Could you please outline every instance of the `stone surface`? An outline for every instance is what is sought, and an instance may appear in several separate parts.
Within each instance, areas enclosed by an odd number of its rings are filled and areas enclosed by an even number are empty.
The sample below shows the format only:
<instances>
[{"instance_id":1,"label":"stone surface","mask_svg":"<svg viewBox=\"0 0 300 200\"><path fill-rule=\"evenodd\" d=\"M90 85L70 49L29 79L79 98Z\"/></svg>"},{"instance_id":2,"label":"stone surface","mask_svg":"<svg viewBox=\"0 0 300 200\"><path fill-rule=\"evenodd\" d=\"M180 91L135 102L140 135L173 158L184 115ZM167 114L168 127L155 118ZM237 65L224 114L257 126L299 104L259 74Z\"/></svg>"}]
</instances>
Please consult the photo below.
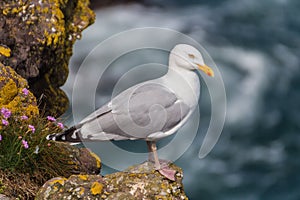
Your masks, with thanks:
<instances>
[{"instance_id":1,"label":"stone surface","mask_svg":"<svg viewBox=\"0 0 300 200\"><path fill-rule=\"evenodd\" d=\"M20 197L20 199L33 199L36 195L38 191L45 191L41 193L47 196L46 190L43 190L43 188L50 188L53 193L58 195L56 190L60 185L60 184L65 186L68 190L65 194L70 190L69 185L75 183L82 184L77 181L90 180L94 182L89 183L91 188L93 188L92 193L96 194L101 187L102 186L97 184L96 182L93 186L93 183L100 178L96 175L100 173L101 163L100 158L85 148L80 148L74 147L68 144L62 143L56 143L51 145L51 147L57 148L61 149L61 153L68 156L56 161L60 165L57 165L65 168L57 171L58 176L63 176L70 177L68 180L71 182L65 185L63 184L65 179L66 178L58 178L50 179L53 181L48 181L46 185L40 189L43 183L39 179L44 179L41 174L37 171L34 172L34 174L19 172L18 170L8 171L10 170L0 170L0 194L4 194L13 199L16 199L16 197ZM40 199L48 199L44 196L43 198L37 198ZM77 175L79 174L90 174L88 175ZM71 192L77 192L81 192L76 190ZM58 190L61 192L63 188ZM86 188L88 186L82 185Z\"/></svg>"},{"instance_id":2,"label":"stone surface","mask_svg":"<svg viewBox=\"0 0 300 200\"><path fill-rule=\"evenodd\" d=\"M63 85L67 78L68 74L68 64L72 51L72 47L75 41L81 37L81 32L94 21L94 13L88 8L89 0L31 0L27 1L21 0L2 0L0 4L0 60L3 64L11 66L15 71L23 77L28 80L31 90L38 99L43 95L41 107L43 108L46 104L46 113L57 116L63 113L67 108L68 104L68 100L65 94L59 87Z\"/></svg>"},{"instance_id":3,"label":"stone surface","mask_svg":"<svg viewBox=\"0 0 300 200\"><path fill-rule=\"evenodd\" d=\"M99 157L95 154L91 152L86 148L78 148L68 144L69 143L56 143L55 145L67 152L70 156L69 167L71 168L70 173L65 175L67 177L73 174L98 174L100 173L101 165L101 161Z\"/></svg>"},{"instance_id":4,"label":"stone surface","mask_svg":"<svg viewBox=\"0 0 300 200\"><path fill-rule=\"evenodd\" d=\"M12 200L12 198L10 198L5 195L0 194L0 200Z\"/></svg>"},{"instance_id":5,"label":"stone surface","mask_svg":"<svg viewBox=\"0 0 300 200\"><path fill-rule=\"evenodd\" d=\"M188 199L184 192L182 182L183 174L180 168L172 164L169 166L173 169L177 171L176 180L172 181L168 180L155 170L153 163L146 162L142 164L133 166L123 172L119 172L107 175L103 177L100 175L73 175L68 179L60 177L52 179L45 183L38 193L36 197L37 200L46 199L126 199L130 200L143 199L182 200Z\"/></svg>"},{"instance_id":6,"label":"stone surface","mask_svg":"<svg viewBox=\"0 0 300 200\"><path fill-rule=\"evenodd\" d=\"M4 107L12 111L13 114L20 115L26 115L29 117L33 117L39 114L39 111L37 105L36 100L33 94L29 90L27 95L23 90L28 88L27 81L19 75L9 66L5 66L0 62L0 108Z\"/></svg>"},{"instance_id":7,"label":"stone surface","mask_svg":"<svg viewBox=\"0 0 300 200\"><path fill-rule=\"evenodd\" d=\"M35 199L39 200L50 199L88 199L90 195L90 197L96 197L92 199L100 199L99 195L105 191L104 185L104 181L100 175L71 175L68 179L61 177L54 178L48 181L42 186L37 195Z\"/></svg>"}]
</instances>

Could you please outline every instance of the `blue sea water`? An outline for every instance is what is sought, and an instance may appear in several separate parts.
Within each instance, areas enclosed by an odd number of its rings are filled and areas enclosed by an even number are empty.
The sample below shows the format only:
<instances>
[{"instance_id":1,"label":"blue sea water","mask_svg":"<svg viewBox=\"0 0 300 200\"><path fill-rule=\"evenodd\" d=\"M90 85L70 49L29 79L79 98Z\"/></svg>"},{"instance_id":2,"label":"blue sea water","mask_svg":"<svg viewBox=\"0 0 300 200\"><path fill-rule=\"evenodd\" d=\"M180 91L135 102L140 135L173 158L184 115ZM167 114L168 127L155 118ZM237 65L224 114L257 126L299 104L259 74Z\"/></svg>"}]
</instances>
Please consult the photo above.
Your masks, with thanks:
<instances>
[{"instance_id":1,"label":"blue sea water","mask_svg":"<svg viewBox=\"0 0 300 200\"><path fill-rule=\"evenodd\" d=\"M221 136L217 144L211 153L203 159L199 159L198 154L210 117L209 96L207 89L203 86L200 100L201 120L199 132L192 144L175 163L184 169L184 182L185 190L190 199L217 200L300 200L300 158L300 47L300 0L230 0L220 1L196 0L187 2L182 0L172 1L148 0L143 4L119 5L96 10L96 22L83 32L82 39L76 43L70 65L70 74L67 82L63 88L71 99L74 83L81 76L82 82L86 81L88 91L89 77L77 73L83 60L96 45L113 35L133 28L154 27L168 28L186 34L201 44L214 60L223 77L227 98L227 109L225 125ZM145 51L128 57L115 62L98 84L95 99L95 107L99 107L109 99L115 84L130 67L143 63L148 63L155 58L155 62L167 64L167 53ZM141 143L125 143L116 144L130 151L144 151L145 145ZM91 60L92 70L98 71L101 67L102 60ZM109 173L114 170L105 166L101 173ZM85 108L77 115L83 117L89 112ZM108 57L112 50L119 46L113 46L106 51ZM85 101L72 106L84 107ZM163 142L160 146L167 144L172 138ZM123 163L124 169L131 164ZM152 74L139 77L142 79ZM151 53L151 60L147 55ZM67 115L71 115L71 109ZM69 124L73 123L71 118Z\"/></svg>"}]
</instances>

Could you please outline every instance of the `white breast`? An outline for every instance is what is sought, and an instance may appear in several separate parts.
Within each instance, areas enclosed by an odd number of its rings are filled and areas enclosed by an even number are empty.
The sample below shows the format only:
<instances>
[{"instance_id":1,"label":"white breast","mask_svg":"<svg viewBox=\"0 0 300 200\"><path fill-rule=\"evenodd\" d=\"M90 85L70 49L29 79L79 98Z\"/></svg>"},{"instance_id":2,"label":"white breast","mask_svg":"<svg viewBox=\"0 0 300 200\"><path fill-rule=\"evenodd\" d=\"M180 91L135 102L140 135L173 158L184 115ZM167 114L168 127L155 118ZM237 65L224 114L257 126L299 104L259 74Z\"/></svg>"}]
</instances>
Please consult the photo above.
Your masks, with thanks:
<instances>
[{"instance_id":1,"label":"white breast","mask_svg":"<svg viewBox=\"0 0 300 200\"><path fill-rule=\"evenodd\" d=\"M178 98L182 99L191 109L194 109L198 103L200 92L200 85L199 78L195 71L192 71L183 69L173 70L174 69L169 69L168 73L164 76L159 79L160 82L175 93L176 94Z\"/></svg>"}]
</instances>

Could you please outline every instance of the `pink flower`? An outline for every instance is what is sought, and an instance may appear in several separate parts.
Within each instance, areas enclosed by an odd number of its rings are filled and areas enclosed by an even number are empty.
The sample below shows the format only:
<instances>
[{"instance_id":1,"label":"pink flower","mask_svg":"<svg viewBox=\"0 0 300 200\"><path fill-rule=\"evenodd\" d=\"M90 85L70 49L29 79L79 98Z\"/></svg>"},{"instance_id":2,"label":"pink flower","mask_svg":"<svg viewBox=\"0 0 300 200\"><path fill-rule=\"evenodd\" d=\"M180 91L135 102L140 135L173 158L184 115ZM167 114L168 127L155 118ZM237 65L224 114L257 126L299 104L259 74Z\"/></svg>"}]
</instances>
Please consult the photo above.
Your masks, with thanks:
<instances>
[{"instance_id":1,"label":"pink flower","mask_svg":"<svg viewBox=\"0 0 300 200\"><path fill-rule=\"evenodd\" d=\"M28 125L28 127L34 134L35 130L35 127L32 125Z\"/></svg>"},{"instance_id":2,"label":"pink flower","mask_svg":"<svg viewBox=\"0 0 300 200\"><path fill-rule=\"evenodd\" d=\"M47 120L53 122L57 121L56 120L55 118L51 116L47 116Z\"/></svg>"},{"instance_id":3,"label":"pink flower","mask_svg":"<svg viewBox=\"0 0 300 200\"><path fill-rule=\"evenodd\" d=\"M21 115L21 120L27 120L29 118L25 115L23 115L22 117Z\"/></svg>"},{"instance_id":4,"label":"pink flower","mask_svg":"<svg viewBox=\"0 0 300 200\"><path fill-rule=\"evenodd\" d=\"M23 94L27 96L29 92L30 91L26 88L23 88L22 91Z\"/></svg>"},{"instance_id":5,"label":"pink flower","mask_svg":"<svg viewBox=\"0 0 300 200\"><path fill-rule=\"evenodd\" d=\"M9 109L5 108L1 108L1 113L5 119L8 119L11 115L11 111Z\"/></svg>"},{"instance_id":6,"label":"pink flower","mask_svg":"<svg viewBox=\"0 0 300 200\"><path fill-rule=\"evenodd\" d=\"M2 118L2 123L4 126L8 126L9 122L7 120L3 119Z\"/></svg>"},{"instance_id":7,"label":"pink flower","mask_svg":"<svg viewBox=\"0 0 300 200\"><path fill-rule=\"evenodd\" d=\"M2 135L0 133L0 141L2 141Z\"/></svg>"},{"instance_id":8,"label":"pink flower","mask_svg":"<svg viewBox=\"0 0 300 200\"><path fill-rule=\"evenodd\" d=\"M64 127L63 123L60 122L58 123L57 124L59 128L64 129Z\"/></svg>"},{"instance_id":9,"label":"pink flower","mask_svg":"<svg viewBox=\"0 0 300 200\"><path fill-rule=\"evenodd\" d=\"M25 149L28 149L29 147L28 142L26 140L22 140L22 144Z\"/></svg>"}]
</instances>

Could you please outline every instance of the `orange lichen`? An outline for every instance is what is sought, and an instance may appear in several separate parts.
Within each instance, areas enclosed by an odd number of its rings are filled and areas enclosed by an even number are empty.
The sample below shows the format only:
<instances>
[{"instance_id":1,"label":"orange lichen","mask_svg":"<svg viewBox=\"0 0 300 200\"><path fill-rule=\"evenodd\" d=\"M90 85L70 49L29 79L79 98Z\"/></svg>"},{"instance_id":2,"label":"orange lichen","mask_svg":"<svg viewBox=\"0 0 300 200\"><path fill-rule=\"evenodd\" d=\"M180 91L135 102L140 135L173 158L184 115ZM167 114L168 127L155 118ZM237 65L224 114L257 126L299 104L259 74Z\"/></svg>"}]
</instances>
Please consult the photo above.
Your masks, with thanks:
<instances>
[{"instance_id":1,"label":"orange lichen","mask_svg":"<svg viewBox=\"0 0 300 200\"><path fill-rule=\"evenodd\" d=\"M16 84L12 79L9 79L5 85L1 88L0 93L0 103L2 104L6 104L13 100L13 98L17 95L18 91Z\"/></svg>"},{"instance_id":2,"label":"orange lichen","mask_svg":"<svg viewBox=\"0 0 300 200\"><path fill-rule=\"evenodd\" d=\"M92 185L90 190L93 195L101 194L103 189L103 185L102 184L98 182L94 182Z\"/></svg>"},{"instance_id":3,"label":"orange lichen","mask_svg":"<svg viewBox=\"0 0 300 200\"><path fill-rule=\"evenodd\" d=\"M29 91L26 95L23 93L23 89L28 87L27 85L27 81L21 77L11 68L7 66L2 66L4 65L0 64L0 82L2 86L1 88L0 86L0 108L4 107L10 110L13 114L20 115L26 115L30 118L38 115L40 113L39 112L34 95Z\"/></svg>"},{"instance_id":4,"label":"orange lichen","mask_svg":"<svg viewBox=\"0 0 300 200\"><path fill-rule=\"evenodd\" d=\"M61 185L64 185L65 181L66 180L68 180L66 178L58 177L59 178L55 178L50 182L48 183L51 185L53 185L57 183Z\"/></svg>"},{"instance_id":5,"label":"orange lichen","mask_svg":"<svg viewBox=\"0 0 300 200\"><path fill-rule=\"evenodd\" d=\"M86 175L79 175L79 177L80 179L85 181L88 180L88 176Z\"/></svg>"},{"instance_id":6,"label":"orange lichen","mask_svg":"<svg viewBox=\"0 0 300 200\"><path fill-rule=\"evenodd\" d=\"M11 49L5 46L1 45L0 46L0 55L2 55L6 57L10 57L11 53Z\"/></svg>"},{"instance_id":7,"label":"orange lichen","mask_svg":"<svg viewBox=\"0 0 300 200\"><path fill-rule=\"evenodd\" d=\"M85 190L83 187L80 187L80 189L79 194L82 195L84 194Z\"/></svg>"},{"instance_id":8,"label":"orange lichen","mask_svg":"<svg viewBox=\"0 0 300 200\"><path fill-rule=\"evenodd\" d=\"M12 2L5 1L0 9L1 15L0 20L6 20L4 32L8 32L7 37L7 41L18 41L18 43L10 44L13 54L8 53L8 48L3 51L0 50L0 57L6 56L10 56L10 59L4 57L4 61L11 66L26 79L30 78L37 77L34 81L30 81L30 86L33 93L38 97L44 94L46 98L42 98L40 106L45 109L45 113L58 116L64 113L68 107L68 99L64 92L58 88L65 83L68 73L68 62L72 54L72 48L75 41L81 37L81 32L94 22L95 15L89 7L89 0L77 0L73 2L69 0L54 0L32 1L17 0ZM24 33L18 34L19 31L24 29ZM28 47L30 47L30 51L26 52Z\"/></svg>"},{"instance_id":9,"label":"orange lichen","mask_svg":"<svg viewBox=\"0 0 300 200\"><path fill-rule=\"evenodd\" d=\"M90 151L91 156L93 156L95 158L96 162L97 168L101 168L101 160L95 153L91 152Z\"/></svg>"}]
</instances>

